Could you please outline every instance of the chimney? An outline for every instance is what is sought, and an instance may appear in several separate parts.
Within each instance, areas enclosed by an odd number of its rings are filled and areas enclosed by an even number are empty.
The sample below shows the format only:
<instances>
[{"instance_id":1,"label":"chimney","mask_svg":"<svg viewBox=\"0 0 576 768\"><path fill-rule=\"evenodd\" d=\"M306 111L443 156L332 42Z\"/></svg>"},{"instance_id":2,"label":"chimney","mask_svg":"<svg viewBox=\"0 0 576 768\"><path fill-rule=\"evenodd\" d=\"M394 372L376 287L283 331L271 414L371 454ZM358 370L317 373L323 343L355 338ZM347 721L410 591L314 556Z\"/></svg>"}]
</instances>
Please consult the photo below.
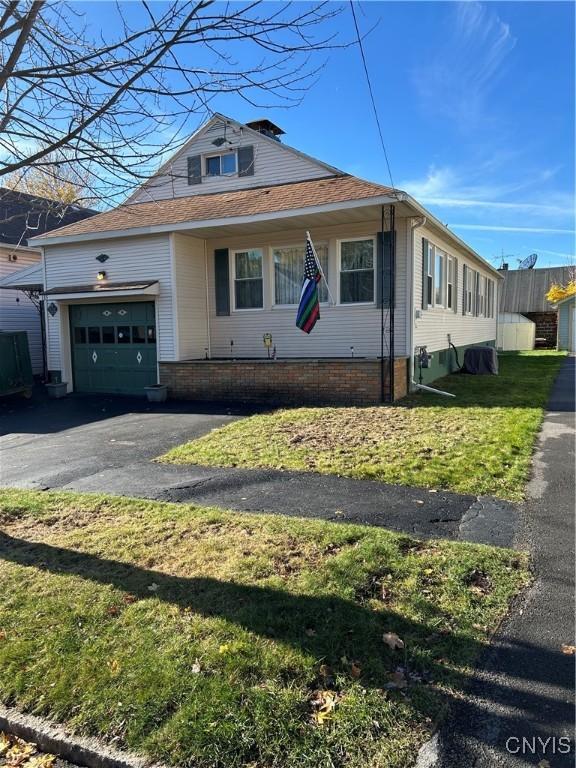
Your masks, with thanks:
<instances>
[{"instance_id":1,"label":"chimney","mask_svg":"<svg viewBox=\"0 0 576 768\"><path fill-rule=\"evenodd\" d=\"M281 128L267 119L261 119L249 122L245 125L253 130L277 141L280 142L280 136L285 133Z\"/></svg>"}]
</instances>

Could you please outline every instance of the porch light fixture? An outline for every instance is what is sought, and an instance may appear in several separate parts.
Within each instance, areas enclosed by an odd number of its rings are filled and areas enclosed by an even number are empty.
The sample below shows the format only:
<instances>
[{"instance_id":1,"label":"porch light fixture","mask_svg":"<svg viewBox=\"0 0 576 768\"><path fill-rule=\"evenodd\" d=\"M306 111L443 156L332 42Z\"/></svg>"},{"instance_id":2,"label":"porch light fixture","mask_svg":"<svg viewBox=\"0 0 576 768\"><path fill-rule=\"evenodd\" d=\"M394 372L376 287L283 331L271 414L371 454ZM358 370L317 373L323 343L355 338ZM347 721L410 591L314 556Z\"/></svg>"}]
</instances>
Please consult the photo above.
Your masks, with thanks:
<instances>
[{"instance_id":1,"label":"porch light fixture","mask_svg":"<svg viewBox=\"0 0 576 768\"><path fill-rule=\"evenodd\" d=\"M102 271L104 270L97 272L97 279L98 281L102 281L106 279L106 271Z\"/></svg>"}]
</instances>

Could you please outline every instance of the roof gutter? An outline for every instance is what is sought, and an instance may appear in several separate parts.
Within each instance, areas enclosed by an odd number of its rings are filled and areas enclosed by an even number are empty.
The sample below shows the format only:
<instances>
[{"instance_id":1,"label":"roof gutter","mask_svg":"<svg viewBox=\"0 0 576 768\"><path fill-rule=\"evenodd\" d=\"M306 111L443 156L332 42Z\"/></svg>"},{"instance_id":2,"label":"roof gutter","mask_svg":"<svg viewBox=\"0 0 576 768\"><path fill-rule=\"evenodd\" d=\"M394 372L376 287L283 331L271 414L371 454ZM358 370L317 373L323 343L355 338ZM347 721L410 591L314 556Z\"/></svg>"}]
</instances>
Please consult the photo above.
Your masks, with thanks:
<instances>
[{"instance_id":1,"label":"roof gutter","mask_svg":"<svg viewBox=\"0 0 576 768\"><path fill-rule=\"evenodd\" d=\"M454 240L470 255L479 261L486 267L496 276L500 279L504 278L497 269L475 251L464 241L425 208L409 195L404 192L404 201L415 209L420 215L425 217L429 222L438 228L449 237Z\"/></svg>"},{"instance_id":2,"label":"roof gutter","mask_svg":"<svg viewBox=\"0 0 576 768\"><path fill-rule=\"evenodd\" d=\"M382 205L401 202L406 198L403 193L395 196L383 195L350 201L344 201L319 205L260 214L253 214L231 217L179 222L179 223L155 225L118 230L111 230L73 235L48 236L42 235L31 240L35 245L50 246L59 244L137 236L141 235L200 230L205 228L230 226L288 219L303 216L340 211L378 205Z\"/></svg>"}]
</instances>

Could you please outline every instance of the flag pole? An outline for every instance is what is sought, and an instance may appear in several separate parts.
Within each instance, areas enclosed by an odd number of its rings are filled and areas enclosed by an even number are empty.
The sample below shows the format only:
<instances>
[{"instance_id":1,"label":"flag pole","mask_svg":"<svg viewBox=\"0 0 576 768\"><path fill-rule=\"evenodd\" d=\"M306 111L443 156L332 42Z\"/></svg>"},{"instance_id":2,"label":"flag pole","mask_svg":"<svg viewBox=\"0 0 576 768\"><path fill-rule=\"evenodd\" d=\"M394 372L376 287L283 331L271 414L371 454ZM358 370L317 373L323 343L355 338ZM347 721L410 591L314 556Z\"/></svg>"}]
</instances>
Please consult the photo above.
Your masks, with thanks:
<instances>
[{"instance_id":1,"label":"flag pole","mask_svg":"<svg viewBox=\"0 0 576 768\"><path fill-rule=\"evenodd\" d=\"M309 231L306 231L306 236L312 245L312 249L317 266L321 276L325 283L327 290L329 298L334 306L336 304L330 290L329 285L322 268L320 261L318 257Z\"/></svg>"}]
</instances>

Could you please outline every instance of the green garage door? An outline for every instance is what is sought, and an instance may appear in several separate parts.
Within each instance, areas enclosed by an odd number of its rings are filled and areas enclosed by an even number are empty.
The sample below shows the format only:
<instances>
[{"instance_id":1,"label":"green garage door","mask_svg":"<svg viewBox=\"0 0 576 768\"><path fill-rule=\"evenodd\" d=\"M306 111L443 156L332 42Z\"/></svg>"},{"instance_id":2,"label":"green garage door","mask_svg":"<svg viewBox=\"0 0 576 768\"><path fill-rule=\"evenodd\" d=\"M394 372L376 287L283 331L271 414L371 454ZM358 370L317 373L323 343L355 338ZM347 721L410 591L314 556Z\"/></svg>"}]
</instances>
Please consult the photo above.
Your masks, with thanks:
<instances>
[{"instance_id":1,"label":"green garage door","mask_svg":"<svg viewBox=\"0 0 576 768\"><path fill-rule=\"evenodd\" d=\"M70 306L70 316L74 391L131 394L144 394L144 386L157 383L157 362L154 302L123 303L79 305Z\"/></svg>"}]
</instances>

